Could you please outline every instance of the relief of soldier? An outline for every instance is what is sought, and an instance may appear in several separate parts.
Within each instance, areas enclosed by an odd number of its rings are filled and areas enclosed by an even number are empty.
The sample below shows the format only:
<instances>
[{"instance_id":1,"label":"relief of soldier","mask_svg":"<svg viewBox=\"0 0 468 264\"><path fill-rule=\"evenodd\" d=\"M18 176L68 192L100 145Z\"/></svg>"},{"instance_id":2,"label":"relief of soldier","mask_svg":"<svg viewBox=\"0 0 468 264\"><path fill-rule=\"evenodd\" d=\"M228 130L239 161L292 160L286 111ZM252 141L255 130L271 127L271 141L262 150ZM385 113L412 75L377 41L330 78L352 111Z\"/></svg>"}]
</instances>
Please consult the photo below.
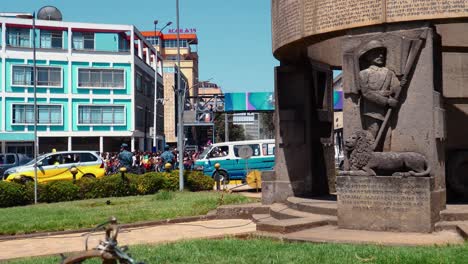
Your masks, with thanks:
<instances>
[{"instance_id":1,"label":"relief of soldier","mask_svg":"<svg viewBox=\"0 0 468 264\"><path fill-rule=\"evenodd\" d=\"M361 101L361 107L364 129L368 131L375 140L384 120L388 107L393 108L398 105L397 94L399 94L401 87L400 82L393 71L385 67L386 61L386 49L382 42L374 40L369 42L360 50L359 55L362 70L359 73L359 83L362 96Z\"/></svg>"}]
</instances>

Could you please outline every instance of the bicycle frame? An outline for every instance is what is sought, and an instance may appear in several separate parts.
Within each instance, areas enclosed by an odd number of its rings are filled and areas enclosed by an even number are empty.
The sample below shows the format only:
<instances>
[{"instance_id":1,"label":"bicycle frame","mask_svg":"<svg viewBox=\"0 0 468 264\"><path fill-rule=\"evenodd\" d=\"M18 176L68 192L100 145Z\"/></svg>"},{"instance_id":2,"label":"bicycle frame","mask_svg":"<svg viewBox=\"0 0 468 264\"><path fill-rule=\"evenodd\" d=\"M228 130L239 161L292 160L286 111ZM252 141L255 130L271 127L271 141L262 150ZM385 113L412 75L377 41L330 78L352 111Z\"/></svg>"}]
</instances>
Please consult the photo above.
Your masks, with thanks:
<instances>
[{"instance_id":1,"label":"bicycle frame","mask_svg":"<svg viewBox=\"0 0 468 264\"><path fill-rule=\"evenodd\" d=\"M137 264L125 251L129 248L125 247L118 247L117 237L119 232L119 227L117 223L117 219L115 217L111 217L109 221L99 225L92 231L88 233L85 242L85 251L82 252L73 256L67 257L62 256L63 260L62 260L61 264L78 264L85 260L90 259L98 258L102 259L102 264L115 264L119 263L124 264ZM105 232L105 240L99 242L98 246L94 249L88 251L88 240L90 235L96 231L106 225Z\"/></svg>"}]
</instances>

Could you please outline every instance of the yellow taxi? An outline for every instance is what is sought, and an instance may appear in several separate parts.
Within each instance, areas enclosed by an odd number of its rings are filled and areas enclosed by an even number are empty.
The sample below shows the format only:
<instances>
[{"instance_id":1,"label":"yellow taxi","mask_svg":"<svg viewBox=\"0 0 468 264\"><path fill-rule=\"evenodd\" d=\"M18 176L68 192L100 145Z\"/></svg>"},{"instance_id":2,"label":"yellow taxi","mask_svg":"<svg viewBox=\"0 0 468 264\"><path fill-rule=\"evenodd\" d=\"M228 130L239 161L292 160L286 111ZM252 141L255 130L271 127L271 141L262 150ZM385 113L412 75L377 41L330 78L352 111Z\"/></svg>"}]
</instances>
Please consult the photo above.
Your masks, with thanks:
<instances>
[{"instance_id":1,"label":"yellow taxi","mask_svg":"<svg viewBox=\"0 0 468 264\"><path fill-rule=\"evenodd\" d=\"M4 172L3 179L7 181L20 180L26 181L30 180L34 180L35 176L34 168L37 164L37 176L38 182L44 182L60 180L73 180L72 167L77 169L76 179L79 179L83 177L94 178L104 177L105 173L105 163L97 153L92 151L65 151L63 152L56 152L50 153L40 156L24 165L8 169Z\"/></svg>"}]
</instances>

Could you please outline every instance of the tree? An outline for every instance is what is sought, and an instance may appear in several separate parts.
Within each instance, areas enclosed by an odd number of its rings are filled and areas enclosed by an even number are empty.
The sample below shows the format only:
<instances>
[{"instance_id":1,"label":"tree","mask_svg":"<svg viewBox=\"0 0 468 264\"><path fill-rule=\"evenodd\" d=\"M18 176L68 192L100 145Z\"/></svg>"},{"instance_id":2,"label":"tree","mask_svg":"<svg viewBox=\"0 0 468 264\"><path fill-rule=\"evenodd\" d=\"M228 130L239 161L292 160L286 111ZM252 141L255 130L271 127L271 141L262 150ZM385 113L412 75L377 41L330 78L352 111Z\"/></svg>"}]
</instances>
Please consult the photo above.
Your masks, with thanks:
<instances>
[{"instance_id":1,"label":"tree","mask_svg":"<svg viewBox=\"0 0 468 264\"><path fill-rule=\"evenodd\" d=\"M275 134L274 112L263 112L259 113L260 124L262 133L263 136L269 139L270 139L274 138Z\"/></svg>"},{"instance_id":2,"label":"tree","mask_svg":"<svg viewBox=\"0 0 468 264\"><path fill-rule=\"evenodd\" d=\"M216 112L214 116L215 134L216 142L224 142L225 140L225 113L222 113ZM245 135L243 126L235 125L231 122L230 121L228 125L229 135L229 141L236 141L245 140ZM229 118L229 113L228 116Z\"/></svg>"}]
</instances>

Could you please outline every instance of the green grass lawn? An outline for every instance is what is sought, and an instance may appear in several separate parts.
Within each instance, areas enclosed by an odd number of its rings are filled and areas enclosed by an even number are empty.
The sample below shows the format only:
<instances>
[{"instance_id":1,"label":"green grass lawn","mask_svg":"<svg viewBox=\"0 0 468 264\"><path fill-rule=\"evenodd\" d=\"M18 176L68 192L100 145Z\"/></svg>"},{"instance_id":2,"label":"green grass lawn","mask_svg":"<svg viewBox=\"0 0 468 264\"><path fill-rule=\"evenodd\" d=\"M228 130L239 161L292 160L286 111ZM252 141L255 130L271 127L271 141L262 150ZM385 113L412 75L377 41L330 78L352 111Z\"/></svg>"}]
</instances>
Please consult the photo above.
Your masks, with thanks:
<instances>
[{"instance_id":1,"label":"green grass lawn","mask_svg":"<svg viewBox=\"0 0 468 264\"><path fill-rule=\"evenodd\" d=\"M142 245L130 247L130 252L137 261L143 261L147 264L164 263L215 263L219 264L226 263L253 263L257 264L288 263L326 264L333 263L339 264L370 263L395 264L412 263L436 264L451 263L468 263L468 244L460 246L404 247L394 247L359 245L327 244L297 243L282 242L265 239L248 239L244 240L232 239L224 239L222 240L196 240L156 246ZM43 258L24 259L7 262L13 264L54 264L59 263L59 257L47 257ZM84 262L88 263L101 263L99 262Z\"/></svg>"},{"instance_id":2,"label":"green grass lawn","mask_svg":"<svg viewBox=\"0 0 468 264\"><path fill-rule=\"evenodd\" d=\"M211 192L171 192L163 191L154 195L96 199L48 204L43 204L0 209L0 234L19 234L48 231L73 230L83 228L90 228L105 221L111 216L116 216L120 223L130 223L140 221L156 220L190 216L202 215L222 204L246 203L253 201L241 195L231 194L224 194L221 199L221 193ZM109 206L106 201L110 201Z\"/></svg>"}]
</instances>

